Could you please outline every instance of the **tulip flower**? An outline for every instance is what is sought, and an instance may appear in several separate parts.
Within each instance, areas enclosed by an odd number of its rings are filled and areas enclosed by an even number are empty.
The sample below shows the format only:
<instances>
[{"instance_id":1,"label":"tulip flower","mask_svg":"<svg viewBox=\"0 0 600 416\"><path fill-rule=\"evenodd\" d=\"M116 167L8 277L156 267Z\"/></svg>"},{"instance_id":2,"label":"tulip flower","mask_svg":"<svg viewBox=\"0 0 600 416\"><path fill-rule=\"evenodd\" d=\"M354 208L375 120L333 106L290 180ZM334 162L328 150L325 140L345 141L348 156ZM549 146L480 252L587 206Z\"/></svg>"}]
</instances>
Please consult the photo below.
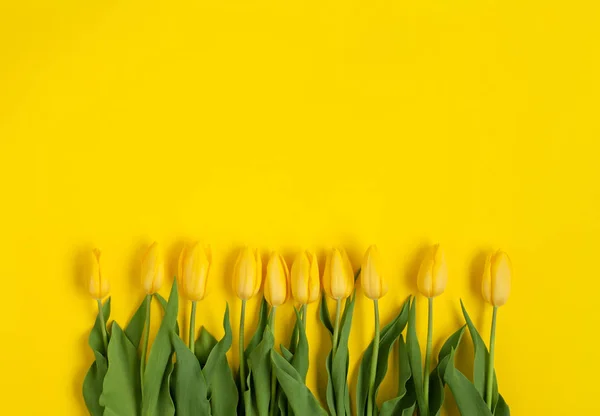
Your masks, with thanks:
<instances>
[{"instance_id":1,"label":"tulip flower","mask_svg":"<svg viewBox=\"0 0 600 416\"><path fill-rule=\"evenodd\" d=\"M108 338L106 330L106 324L104 321L104 316L102 308L102 299L108 295L110 289L109 280L102 276L102 271L100 259L101 257L101 251L97 248L92 250L92 257L90 260L91 271L90 272L88 289L90 294L97 302L99 314L98 314L102 330L102 334L105 351L107 348L108 342Z\"/></svg>"},{"instance_id":2,"label":"tulip flower","mask_svg":"<svg viewBox=\"0 0 600 416\"><path fill-rule=\"evenodd\" d=\"M189 247L184 247L179 258L179 265L178 269L181 289L183 296L188 298L192 304L190 319L189 338L189 348L193 353L195 349L195 326L196 302L205 298L206 285L211 263L211 255L210 250L200 246L197 242Z\"/></svg>"},{"instance_id":3,"label":"tulip flower","mask_svg":"<svg viewBox=\"0 0 600 416\"><path fill-rule=\"evenodd\" d=\"M427 409L429 406L429 373L432 349L433 325L433 298L443 293L447 284L448 276L447 267L444 253L439 243L429 248L422 262L418 273L417 284L419 291L428 298L428 327L426 353L424 368L424 397Z\"/></svg>"},{"instance_id":4,"label":"tulip flower","mask_svg":"<svg viewBox=\"0 0 600 416\"><path fill-rule=\"evenodd\" d=\"M264 295L266 300L271 306L269 318L269 325L274 337L275 316L277 307L285 303L288 296L288 291L289 269L283 257L276 252L272 252L268 261L266 271L264 286ZM271 372L271 398L276 398L276 376L274 371ZM270 415L274 415L278 405L277 400L271 400L270 405Z\"/></svg>"},{"instance_id":5,"label":"tulip flower","mask_svg":"<svg viewBox=\"0 0 600 416\"><path fill-rule=\"evenodd\" d=\"M361 284L365 295L373 301L374 305L375 331L371 361L369 384L367 399L367 416L371 416L375 407L375 395L374 386L376 374L380 340L380 324L378 303L378 299L384 296L388 292L388 287L381 274L381 262L379 252L376 246L372 245L367 250L364 256L361 268Z\"/></svg>"},{"instance_id":6,"label":"tulip flower","mask_svg":"<svg viewBox=\"0 0 600 416\"><path fill-rule=\"evenodd\" d=\"M371 356L371 372L369 376L369 389L367 395L367 415L372 416L375 405L375 376L377 372L377 361L379 354L379 343L381 335L379 321L379 304L378 300L386 294L388 290L388 286L381 275L381 261L379 255L379 251L375 245L371 245L367 250L360 269L360 281L364 292L367 297L373 301L373 306L375 313L375 337L373 340L373 353Z\"/></svg>"},{"instance_id":7,"label":"tulip flower","mask_svg":"<svg viewBox=\"0 0 600 416\"><path fill-rule=\"evenodd\" d=\"M511 262L508 256L505 252L498 250L487 257L484 269L482 284L482 292L484 299L493 306L492 322L490 338L490 351L486 379L486 402L490 411L492 406L492 387L494 367L495 339L497 311L498 307L503 305L507 302L510 291L512 270Z\"/></svg>"},{"instance_id":8,"label":"tulip flower","mask_svg":"<svg viewBox=\"0 0 600 416\"><path fill-rule=\"evenodd\" d=\"M164 280L164 259L157 243L155 242L149 246L142 260L141 267L141 271L142 285L148 296L152 295L158 291L162 285Z\"/></svg>"},{"instance_id":9,"label":"tulip flower","mask_svg":"<svg viewBox=\"0 0 600 416\"><path fill-rule=\"evenodd\" d=\"M141 263L141 274L142 286L146 292L147 304L144 329L142 343L142 347L140 369L140 376L143 384L143 379L145 368L149 339L151 303L152 295L158 291L163 284L164 276L164 260L157 242L153 242L149 247L143 257Z\"/></svg>"},{"instance_id":10,"label":"tulip flower","mask_svg":"<svg viewBox=\"0 0 600 416\"><path fill-rule=\"evenodd\" d=\"M268 303L274 308L283 304L286 302L288 295L288 290L289 270L284 259L280 254L273 252L270 257L267 265L264 286L264 296Z\"/></svg>"},{"instance_id":11,"label":"tulip flower","mask_svg":"<svg viewBox=\"0 0 600 416\"><path fill-rule=\"evenodd\" d=\"M388 289L387 283L383 279L381 275L381 264L379 252L376 246L372 245L367 250L364 257L361 269L361 283L363 291L368 298L375 301L382 297L387 293Z\"/></svg>"},{"instance_id":12,"label":"tulip flower","mask_svg":"<svg viewBox=\"0 0 600 416\"><path fill-rule=\"evenodd\" d=\"M234 267L232 283L233 289L236 295L242 300L239 333L239 353L240 367L239 372L241 389L243 395L246 390L245 360L244 351L245 344L244 337L245 319L246 301L256 295L260 288L262 276L262 263L258 250L245 247L240 251ZM241 405L244 406L243 400Z\"/></svg>"},{"instance_id":13,"label":"tulip flower","mask_svg":"<svg viewBox=\"0 0 600 416\"><path fill-rule=\"evenodd\" d=\"M302 305L302 314L304 326L306 323L306 309L308 304L318 300L320 293L320 284L318 264L315 254L309 251L305 251L297 255L291 267L291 283L290 281L292 295L295 301Z\"/></svg>"},{"instance_id":14,"label":"tulip flower","mask_svg":"<svg viewBox=\"0 0 600 416\"><path fill-rule=\"evenodd\" d=\"M346 298L351 295L354 288L354 278L351 264L346 252L343 248L333 248L326 259L326 263L323 278L323 289L328 296L336 300L336 312L333 339L333 355L336 352L339 335L339 328L341 308L341 300Z\"/></svg>"},{"instance_id":15,"label":"tulip flower","mask_svg":"<svg viewBox=\"0 0 600 416\"><path fill-rule=\"evenodd\" d=\"M260 288L262 277L262 264L258 251L245 247L240 253L235 264L233 274L233 289L237 296L243 301L248 300L257 294Z\"/></svg>"}]
</instances>

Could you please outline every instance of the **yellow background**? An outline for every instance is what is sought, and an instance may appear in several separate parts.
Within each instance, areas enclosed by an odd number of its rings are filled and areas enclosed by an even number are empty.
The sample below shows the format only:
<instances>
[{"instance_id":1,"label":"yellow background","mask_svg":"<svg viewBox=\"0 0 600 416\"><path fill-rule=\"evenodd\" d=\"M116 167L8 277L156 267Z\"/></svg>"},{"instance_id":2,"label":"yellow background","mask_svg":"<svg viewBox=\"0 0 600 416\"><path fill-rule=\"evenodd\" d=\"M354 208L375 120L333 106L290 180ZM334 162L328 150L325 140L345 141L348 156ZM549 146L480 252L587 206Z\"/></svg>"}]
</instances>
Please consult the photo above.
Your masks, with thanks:
<instances>
[{"instance_id":1,"label":"yellow background","mask_svg":"<svg viewBox=\"0 0 600 416\"><path fill-rule=\"evenodd\" d=\"M138 280L140 252L153 240L160 241L167 255L169 276L174 274L176 257L184 242L198 239L212 244L215 258L209 297L199 305L198 320L219 337L225 300L232 306L232 326L237 327L240 305L231 292L229 279L235 253L244 244L283 250L289 260L301 248L325 249L339 243L348 249L356 268L367 245L377 243L388 262L389 294L381 301L383 323L389 321L408 294L416 292L415 276L424 248L435 241L445 245L451 274L447 292L435 301L435 348L462 322L458 301L462 296L483 335L488 338L490 311L479 295L479 279L485 254L499 246L510 253L516 270L510 301L499 312L496 361L501 391L515 415L591 414L597 412L598 239L600 203L598 159L599 40L598 7L593 1L441 0L289 0L108 1L4 2L0 7L0 260L2 279L0 363L2 413L20 415L84 415L81 383L93 356L85 343L96 311L84 288L83 262L92 246L103 248L105 273L112 281L113 317L125 324L143 296ZM325 386L322 358L330 346L312 305L309 327L313 365L309 378L310 387ZM371 304L359 292L351 346L353 368L373 332ZM288 304L280 314L279 341L287 340L292 307ZM471 344L468 338L458 364L468 374ZM419 297L419 329L423 346L425 329L424 298ZM395 387L392 376L378 399L389 399Z\"/></svg>"}]
</instances>

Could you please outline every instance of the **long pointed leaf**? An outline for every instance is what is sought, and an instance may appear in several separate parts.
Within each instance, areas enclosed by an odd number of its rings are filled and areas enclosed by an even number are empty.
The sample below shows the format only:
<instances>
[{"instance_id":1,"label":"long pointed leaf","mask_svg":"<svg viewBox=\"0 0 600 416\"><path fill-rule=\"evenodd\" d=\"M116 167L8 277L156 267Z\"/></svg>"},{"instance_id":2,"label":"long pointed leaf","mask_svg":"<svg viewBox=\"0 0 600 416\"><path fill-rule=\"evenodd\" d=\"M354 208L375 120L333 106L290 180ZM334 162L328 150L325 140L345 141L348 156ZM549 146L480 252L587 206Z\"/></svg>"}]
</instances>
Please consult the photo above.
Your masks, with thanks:
<instances>
[{"instance_id":1,"label":"long pointed leaf","mask_svg":"<svg viewBox=\"0 0 600 416\"><path fill-rule=\"evenodd\" d=\"M421 353L416 331L416 298L411 303L409 314L407 337L407 348L412 375L412 379L415 386L416 397L420 414L427 416L428 412L423 392L423 375L422 368Z\"/></svg>"},{"instance_id":2,"label":"long pointed leaf","mask_svg":"<svg viewBox=\"0 0 600 416\"><path fill-rule=\"evenodd\" d=\"M158 416L168 416L174 414L175 409L173 403L165 403L158 398L161 390L165 390L164 384L169 382L168 378L164 378L172 368L172 355L173 349L171 339L171 333L175 331L177 324L178 300L177 282L175 278L173 283L164 316L153 344L151 348L144 375L143 384L142 411L143 415Z\"/></svg>"},{"instance_id":3,"label":"long pointed leaf","mask_svg":"<svg viewBox=\"0 0 600 416\"><path fill-rule=\"evenodd\" d=\"M100 397L102 393L103 383L108 367L107 354L104 344L102 333L102 326L100 320L99 311L89 337L88 342L94 354L95 360L90 367L84 379L82 392L86 406L92 416L102 416L104 411L104 407L100 405ZM109 297L102 307L102 311L105 323L108 322L110 315L111 298Z\"/></svg>"},{"instance_id":4,"label":"long pointed leaf","mask_svg":"<svg viewBox=\"0 0 600 416\"><path fill-rule=\"evenodd\" d=\"M315 415L326 416L327 414L307 387L302 379L302 377L295 368L272 349L270 354L274 371L278 381L283 391L292 410L295 415Z\"/></svg>"},{"instance_id":5,"label":"long pointed leaf","mask_svg":"<svg viewBox=\"0 0 600 416\"><path fill-rule=\"evenodd\" d=\"M448 364L444 376L444 380L448 385L455 399L457 405L462 415L492 416L492 414L481 396L473 384L458 370L454 367L454 359L455 351L453 348L451 353L448 357Z\"/></svg>"},{"instance_id":6,"label":"long pointed leaf","mask_svg":"<svg viewBox=\"0 0 600 416\"><path fill-rule=\"evenodd\" d=\"M214 416L235 414L238 402L238 396L236 384L231 370L228 364L226 353L230 348L232 344L232 332L230 324L229 310L227 303L223 321L223 325L225 333L223 337L212 349L208 357L206 364L202 370L208 383L210 402L212 413Z\"/></svg>"}]
</instances>

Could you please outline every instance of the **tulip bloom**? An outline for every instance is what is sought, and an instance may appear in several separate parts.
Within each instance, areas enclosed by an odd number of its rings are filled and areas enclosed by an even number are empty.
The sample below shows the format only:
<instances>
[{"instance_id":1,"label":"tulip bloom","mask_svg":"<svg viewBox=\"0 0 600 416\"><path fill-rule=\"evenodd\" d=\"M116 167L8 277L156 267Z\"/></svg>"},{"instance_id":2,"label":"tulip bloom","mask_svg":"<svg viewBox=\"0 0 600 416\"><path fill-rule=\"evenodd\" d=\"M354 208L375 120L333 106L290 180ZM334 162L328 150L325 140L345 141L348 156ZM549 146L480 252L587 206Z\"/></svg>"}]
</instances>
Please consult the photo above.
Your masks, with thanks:
<instances>
[{"instance_id":1,"label":"tulip bloom","mask_svg":"<svg viewBox=\"0 0 600 416\"><path fill-rule=\"evenodd\" d=\"M367 416L371 416L376 406L375 401L375 393L374 386L376 374L380 340L380 324L378 303L378 299L384 296L388 292L388 287L381 274L381 262L378 249L374 244L367 249L362 263L361 272L361 283L365 295L373 301L374 305L375 333L373 344L367 400Z\"/></svg>"},{"instance_id":2,"label":"tulip bloom","mask_svg":"<svg viewBox=\"0 0 600 416\"><path fill-rule=\"evenodd\" d=\"M315 254L308 251L306 251L299 254L294 261L291 268L291 289L292 295L295 301L302 305L306 305L318 300L320 292L320 285L318 263Z\"/></svg>"},{"instance_id":3,"label":"tulip bloom","mask_svg":"<svg viewBox=\"0 0 600 416\"><path fill-rule=\"evenodd\" d=\"M376 246L372 245L368 249L364 257L361 269L361 283L363 291L368 298L372 300L376 300L382 297L387 293L388 289L387 283L383 279L381 275L381 264L379 252Z\"/></svg>"},{"instance_id":4,"label":"tulip bloom","mask_svg":"<svg viewBox=\"0 0 600 416\"><path fill-rule=\"evenodd\" d=\"M190 317L189 340L189 348L193 353L195 349L195 326L196 302L203 299L206 293L206 284L210 268L211 258L210 250L201 247L197 242L190 247L184 247L179 258L179 277L181 290L182 294L190 300L192 304Z\"/></svg>"},{"instance_id":5,"label":"tulip bloom","mask_svg":"<svg viewBox=\"0 0 600 416\"><path fill-rule=\"evenodd\" d=\"M336 311L333 338L332 341L332 351L334 356L337 350L337 346L339 335L339 330L341 307L341 300L346 298L351 295L354 288L354 279L352 266L346 252L343 248L333 248L327 257L323 279L323 289L328 296L336 300Z\"/></svg>"},{"instance_id":6,"label":"tulip bloom","mask_svg":"<svg viewBox=\"0 0 600 416\"><path fill-rule=\"evenodd\" d=\"M244 301L248 300L257 294L260 288L262 276L262 264L258 250L253 250L247 247L240 252L240 253L235 264L232 283L233 283L233 289L237 296Z\"/></svg>"},{"instance_id":7,"label":"tulip bloom","mask_svg":"<svg viewBox=\"0 0 600 416\"><path fill-rule=\"evenodd\" d=\"M326 294L337 301L347 298L352 293L354 286L354 279L352 267L346 252L344 249L333 249L327 257L323 280L323 288Z\"/></svg>"},{"instance_id":8,"label":"tulip bloom","mask_svg":"<svg viewBox=\"0 0 600 416\"><path fill-rule=\"evenodd\" d=\"M507 302L510 292L512 268L510 259L505 252L499 250L489 255L486 260L482 282L482 292L484 299L495 307L502 306Z\"/></svg>"},{"instance_id":9,"label":"tulip bloom","mask_svg":"<svg viewBox=\"0 0 600 416\"><path fill-rule=\"evenodd\" d=\"M152 295L158 291L163 284L164 276L164 260L157 242L153 242L147 250L141 261L141 275L142 285L146 293L147 303L144 332L143 333L140 372L141 381L143 384L143 379L146 362L146 356L148 348L149 339L151 303Z\"/></svg>"},{"instance_id":10,"label":"tulip bloom","mask_svg":"<svg viewBox=\"0 0 600 416\"><path fill-rule=\"evenodd\" d=\"M273 252L270 257L267 266L264 287L264 296L268 303L273 307L280 306L286 302L288 295L288 291L289 269L284 259L280 254Z\"/></svg>"},{"instance_id":11,"label":"tulip bloom","mask_svg":"<svg viewBox=\"0 0 600 416\"><path fill-rule=\"evenodd\" d=\"M101 255L101 251L98 249L92 249L91 269L89 279L89 283L88 287L90 295L97 300L101 300L107 296L110 290L109 280L102 276L102 271L100 259Z\"/></svg>"},{"instance_id":12,"label":"tulip bloom","mask_svg":"<svg viewBox=\"0 0 600 416\"><path fill-rule=\"evenodd\" d=\"M428 298L436 297L444 292L448 278L448 272L444 253L439 244L438 244L431 247L427 252L425 257L422 262L418 273L418 277L417 281L418 289L422 294Z\"/></svg>"},{"instance_id":13,"label":"tulip bloom","mask_svg":"<svg viewBox=\"0 0 600 416\"><path fill-rule=\"evenodd\" d=\"M157 292L163 284L164 278L164 259L157 243L155 241L147 250L142 260L141 267L141 271L142 285L148 296Z\"/></svg>"},{"instance_id":14,"label":"tulip bloom","mask_svg":"<svg viewBox=\"0 0 600 416\"><path fill-rule=\"evenodd\" d=\"M262 263L258 250L245 247L239 254L234 267L232 283L233 289L236 295L242 300L239 331L239 354L240 366L239 370L241 391L243 395L246 390L245 360L244 351L245 344L244 337L245 319L246 301L256 295L260 288L262 276ZM243 400L241 405L244 406Z\"/></svg>"},{"instance_id":15,"label":"tulip bloom","mask_svg":"<svg viewBox=\"0 0 600 416\"><path fill-rule=\"evenodd\" d=\"M424 397L427 409L429 406L429 373L432 349L433 323L433 298L443 293L446 287L448 276L447 266L444 253L439 243L429 248L422 262L418 273L417 284L419 291L428 298L428 328L426 352L424 371Z\"/></svg>"},{"instance_id":16,"label":"tulip bloom","mask_svg":"<svg viewBox=\"0 0 600 416\"><path fill-rule=\"evenodd\" d=\"M288 290L289 270L284 258L276 252L272 252L267 265L264 286L264 295L266 300L271 306L269 318L269 325L274 337L275 317L277 307L285 303L288 297ZM274 370L271 371L271 398L276 398L276 378ZM277 400L271 400L270 405L270 415L274 415L278 405Z\"/></svg>"},{"instance_id":17,"label":"tulip bloom","mask_svg":"<svg viewBox=\"0 0 600 416\"><path fill-rule=\"evenodd\" d=\"M107 350L108 340L102 305L102 299L106 297L110 290L109 281L102 274L101 261L100 263L101 251L96 248L92 250L92 258L90 259L91 267L88 286L89 294L97 301L98 309L98 317L99 317L102 330L102 334L105 351Z\"/></svg>"},{"instance_id":18,"label":"tulip bloom","mask_svg":"<svg viewBox=\"0 0 600 416\"><path fill-rule=\"evenodd\" d=\"M484 269L482 284L482 293L485 300L493 305L492 324L490 338L490 351L486 376L486 402L490 411L492 407L492 387L494 367L495 339L497 311L498 307L503 305L507 302L510 291L512 271L511 261L505 252L498 250L487 257Z\"/></svg>"}]
</instances>

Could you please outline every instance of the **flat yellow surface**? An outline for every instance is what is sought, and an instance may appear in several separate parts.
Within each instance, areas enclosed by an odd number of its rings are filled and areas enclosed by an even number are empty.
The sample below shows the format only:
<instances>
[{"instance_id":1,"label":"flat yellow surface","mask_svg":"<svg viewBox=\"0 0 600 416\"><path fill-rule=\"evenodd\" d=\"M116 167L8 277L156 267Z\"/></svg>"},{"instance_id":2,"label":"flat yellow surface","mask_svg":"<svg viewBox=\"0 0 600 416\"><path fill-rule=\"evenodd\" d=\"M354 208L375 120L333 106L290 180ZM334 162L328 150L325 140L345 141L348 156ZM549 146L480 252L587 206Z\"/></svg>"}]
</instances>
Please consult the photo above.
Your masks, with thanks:
<instances>
[{"instance_id":1,"label":"flat yellow surface","mask_svg":"<svg viewBox=\"0 0 600 416\"><path fill-rule=\"evenodd\" d=\"M492 310L480 299L479 280L486 252L503 247L513 258L515 273L511 299L499 312L496 360L501 390L515 416L585 414L597 413L598 327L600 200L598 99L600 87L598 7L594 1L520 0L328 1L304 0L112 1L4 2L0 7L0 255L1 275L0 401L5 415L85 415L80 386L93 355L85 343L96 312L84 289L83 260L92 246L103 248L105 275L112 280L113 318L125 324L144 294L139 283L139 255L150 241L160 241L168 257L168 275L174 275L177 255L184 242L197 239L212 244L215 259L208 298L198 307L198 321L219 337L225 302L231 304L233 327L237 326L240 305L230 289L230 274L237 249L246 244L283 251L289 260L301 248L325 249L338 244L346 247L356 268L368 244L377 243L388 264L389 294L381 301L383 323L388 322L408 295L416 292L415 274L425 246L440 241L446 249L451 274L447 292L435 301L435 347L461 324L459 298L463 298L486 340ZM324 397L325 376L323 358L330 345L312 304L309 325L312 361L309 385ZM353 370L373 331L371 303L359 292L351 343ZM280 313L279 341L288 341L293 305L287 304ZM467 337L457 364L469 375L471 344ZM419 296L418 325L423 346L426 322L424 297ZM392 397L395 377L390 377L378 400ZM187 304L180 323L187 328ZM357 372L352 371L352 397Z\"/></svg>"}]
</instances>

